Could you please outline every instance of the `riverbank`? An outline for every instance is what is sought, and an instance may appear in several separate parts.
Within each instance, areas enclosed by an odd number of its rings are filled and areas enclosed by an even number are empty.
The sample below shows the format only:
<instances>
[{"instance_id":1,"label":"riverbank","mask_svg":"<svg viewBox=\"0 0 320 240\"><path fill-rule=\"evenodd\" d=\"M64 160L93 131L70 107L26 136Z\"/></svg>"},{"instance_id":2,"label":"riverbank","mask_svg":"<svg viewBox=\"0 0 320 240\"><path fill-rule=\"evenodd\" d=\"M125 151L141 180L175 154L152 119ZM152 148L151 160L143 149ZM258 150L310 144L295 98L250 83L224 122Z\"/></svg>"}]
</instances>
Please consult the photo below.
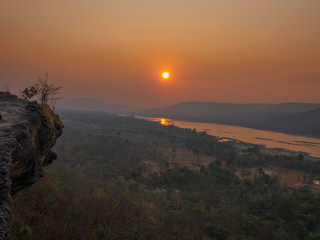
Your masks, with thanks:
<instances>
[{"instance_id":1,"label":"riverbank","mask_svg":"<svg viewBox=\"0 0 320 240\"><path fill-rule=\"evenodd\" d=\"M238 145L244 144L246 143L259 145L265 147L267 152L272 154L281 153L291 155L300 153L308 156L313 159L320 159L320 139L296 135L294 135L276 132L236 126L213 123L209 123L189 122L177 120L161 118L153 118L140 116L136 116L137 118L141 118L146 120L159 122L164 125L168 125L172 124L178 127L184 128L195 129L200 132L204 131L208 134L218 137L222 141L231 141Z\"/></svg>"}]
</instances>

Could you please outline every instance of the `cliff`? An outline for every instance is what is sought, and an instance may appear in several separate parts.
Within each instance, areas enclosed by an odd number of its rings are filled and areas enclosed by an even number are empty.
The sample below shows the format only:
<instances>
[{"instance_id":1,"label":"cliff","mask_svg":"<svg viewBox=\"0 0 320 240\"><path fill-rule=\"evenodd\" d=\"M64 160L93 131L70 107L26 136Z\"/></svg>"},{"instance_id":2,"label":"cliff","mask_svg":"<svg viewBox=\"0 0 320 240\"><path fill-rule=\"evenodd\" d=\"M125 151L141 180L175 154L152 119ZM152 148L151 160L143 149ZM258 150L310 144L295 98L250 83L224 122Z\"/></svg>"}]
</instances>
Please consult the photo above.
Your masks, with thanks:
<instances>
[{"instance_id":1,"label":"cliff","mask_svg":"<svg viewBox=\"0 0 320 240\"><path fill-rule=\"evenodd\" d=\"M54 114L47 105L43 111L36 102L29 102L20 100L15 96L8 93L0 92L0 188L0 239L9 239L10 228L11 224L11 216L12 196L20 190L38 181L43 175L43 171L42 167L47 165L57 158L57 155L50 150L55 143L57 138L62 134L63 125L58 116Z\"/></svg>"}]
</instances>

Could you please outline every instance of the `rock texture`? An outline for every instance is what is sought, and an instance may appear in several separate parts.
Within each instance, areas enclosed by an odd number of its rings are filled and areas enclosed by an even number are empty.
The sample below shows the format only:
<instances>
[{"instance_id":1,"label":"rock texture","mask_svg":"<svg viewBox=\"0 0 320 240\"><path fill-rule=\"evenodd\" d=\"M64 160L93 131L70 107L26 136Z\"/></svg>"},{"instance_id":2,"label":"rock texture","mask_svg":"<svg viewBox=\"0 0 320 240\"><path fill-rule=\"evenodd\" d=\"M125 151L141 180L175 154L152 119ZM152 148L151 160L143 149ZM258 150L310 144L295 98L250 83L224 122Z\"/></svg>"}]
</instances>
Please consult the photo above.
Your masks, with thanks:
<instances>
[{"instance_id":1,"label":"rock texture","mask_svg":"<svg viewBox=\"0 0 320 240\"><path fill-rule=\"evenodd\" d=\"M36 102L29 102L20 100L15 96L4 92L0 92L0 170L0 239L9 239L11 222L11 214L12 197L15 193L39 180L43 175L43 171L42 167L47 165L57 158L57 155L50 150L55 143L57 138L62 134L63 125L58 116L54 114L47 105L43 111Z\"/></svg>"}]
</instances>

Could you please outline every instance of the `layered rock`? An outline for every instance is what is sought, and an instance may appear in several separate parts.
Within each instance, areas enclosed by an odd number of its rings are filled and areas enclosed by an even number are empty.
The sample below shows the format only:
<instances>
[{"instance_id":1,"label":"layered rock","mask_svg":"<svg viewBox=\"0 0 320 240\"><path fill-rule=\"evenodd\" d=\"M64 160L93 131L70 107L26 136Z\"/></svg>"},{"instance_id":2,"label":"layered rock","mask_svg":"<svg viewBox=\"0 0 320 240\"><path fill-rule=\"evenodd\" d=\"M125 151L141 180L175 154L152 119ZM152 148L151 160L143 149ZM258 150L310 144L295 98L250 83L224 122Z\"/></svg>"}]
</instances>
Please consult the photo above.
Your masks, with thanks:
<instances>
[{"instance_id":1,"label":"layered rock","mask_svg":"<svg viewBox=\"0 0 320 240\"><path fill-rule=\"evenodd\" d=\"M10 228L11 224L11 214L12 196L20 190L38 181L43 175L43 171L42 167L47 165L57 158L57 155L50 150L55 143L57 138L62 134L63 125L58 116L53 113L51 109L47 106L42 110L36 102L31 102L20 100L15 96L4 92L0 92L0 172L0 239L9 239Z\"/></svg>"}]
</instances>

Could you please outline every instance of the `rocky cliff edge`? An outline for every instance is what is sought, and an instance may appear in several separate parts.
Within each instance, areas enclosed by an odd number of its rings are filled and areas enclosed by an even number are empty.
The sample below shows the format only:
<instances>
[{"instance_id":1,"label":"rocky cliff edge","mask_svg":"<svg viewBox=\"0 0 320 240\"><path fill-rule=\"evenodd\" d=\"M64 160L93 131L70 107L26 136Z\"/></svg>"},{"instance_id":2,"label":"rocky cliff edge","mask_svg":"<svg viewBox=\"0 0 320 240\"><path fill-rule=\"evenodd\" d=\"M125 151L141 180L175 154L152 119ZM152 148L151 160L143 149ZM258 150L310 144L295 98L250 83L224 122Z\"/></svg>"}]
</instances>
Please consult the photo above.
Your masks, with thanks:
<instances>
[{"instance_id":1,"label":"rocky cliff edge","mask_svg":"<svg viewBox=\"0 0 320 240\"><path fill-rule=\"evenodd\" d=\"M42 167L47 165L57 158L57 155L50 150L55 143L57 138L62 134L63 125L58 116L47 106L42 110L36 102L31 102L20 100L14 95L4 92L0 92L0 185L0 239L9 239L11 220L12 195L39 180L43 175L43 171Z\"/></svg>"}]
</instances>

